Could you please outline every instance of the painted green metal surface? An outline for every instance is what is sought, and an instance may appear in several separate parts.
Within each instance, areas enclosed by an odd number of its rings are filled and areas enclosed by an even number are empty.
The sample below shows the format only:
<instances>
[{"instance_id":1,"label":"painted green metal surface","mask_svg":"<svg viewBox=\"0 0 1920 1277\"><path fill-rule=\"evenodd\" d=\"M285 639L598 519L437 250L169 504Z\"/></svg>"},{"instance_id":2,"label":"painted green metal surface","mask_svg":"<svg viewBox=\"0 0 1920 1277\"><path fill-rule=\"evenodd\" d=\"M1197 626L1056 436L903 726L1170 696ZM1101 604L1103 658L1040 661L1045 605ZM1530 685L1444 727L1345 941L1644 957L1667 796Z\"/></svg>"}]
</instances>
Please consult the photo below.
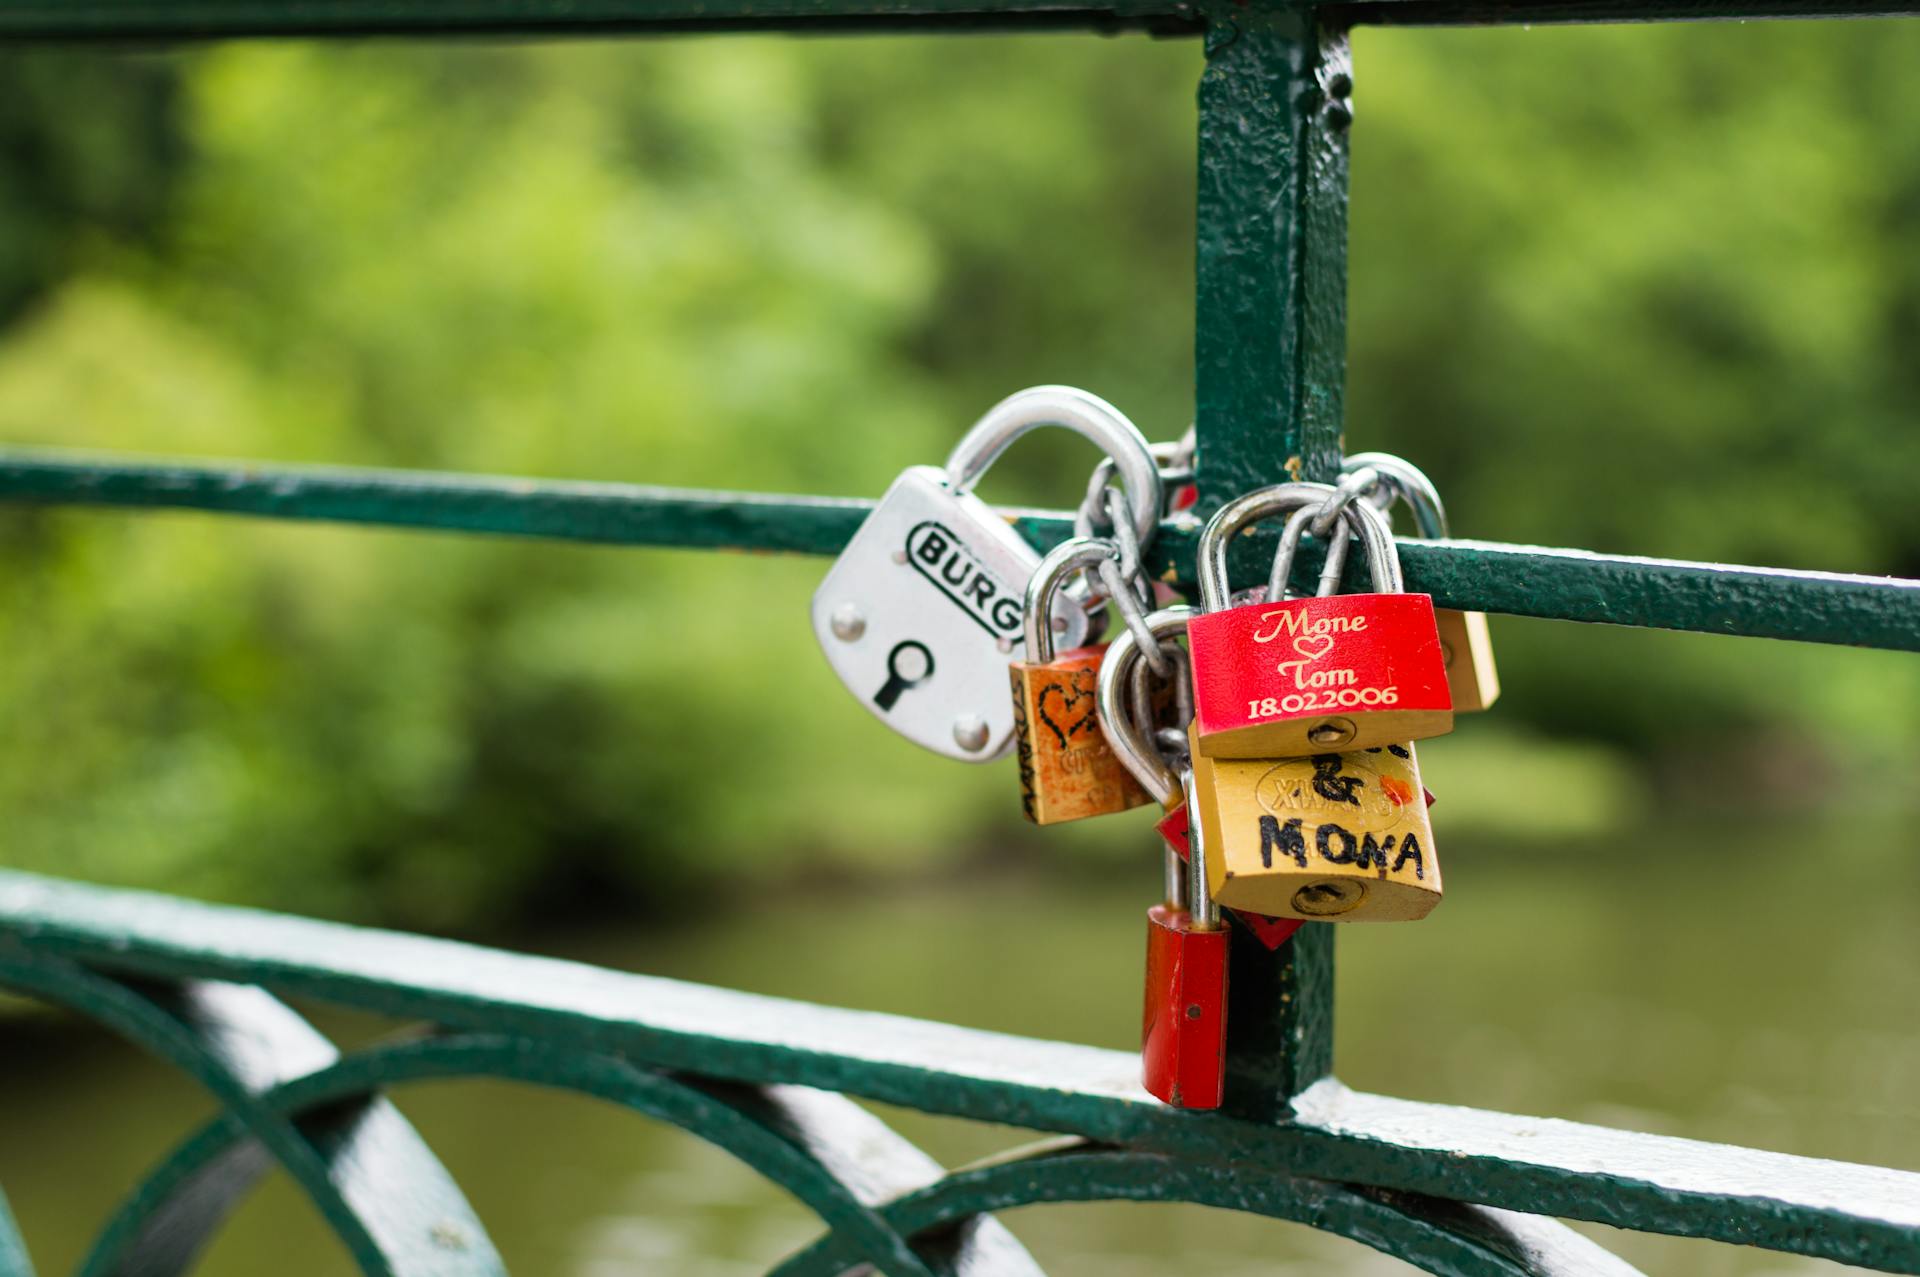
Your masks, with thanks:
<instances>
[{"instance_id":1,"label":"painted green metal surface","mask_svg":"<svg viewBox=\"0 0 1920 1277\"><path fill-rule=\"evenodd\" d=\"M1920 1273L1920 1174L1733 1148L1559 1121L1481 1112L1352 1093L1330 1078L1295 1096L1288 1121L1268 1122L1169 1110L1138 1087L1136 1055L803 1004L452 943L0 871L0 944L11 946L0 983L126 1021L127 980L244 984L511 1040L535 1051L611 1053L635 1065L750 1086L803 1085L974 1120L1067 1134L1192 1162L1235 1167L1244 1178L1289 1175L1775 1249L1901 1272ZM222 1104L254 1114L248 1124L263 1141L286 1127L285 1118L257 1092L223 1083ZM145 1036L166 1041L171 1016ZM199 1052L175 1057L196 1068Z\"/></svg>"},{"instance_id":2,"label":"painted green metal surface","mask_svg":"<svg viewBox=\"0 0 1920 1277\"><path fill-rule=\"evenodd\" d=\"M625 484L454 475L415 471L245 465L190 465L9 450L0 453L0 501L136 508L173 508L270 517L563 539L621 545L655 545L702 549L746 549L817 554L837 553L872 508L873 501L689 490Z\"/></svg>"},{"instance_id":3,"label":"painted green metal surface","mask_svg":"<svg viewBox=\"0 0 1920 1277\"><path fill-rule=\"evenodd\" d=\"M264 35L441 35L466 33L589 35L624 31L658 34L728 30L833 32L879 29L1031 29L1196 31L1193 7L1176 0L736 0L79 0L0 0L0 39L190 39Z\"/></svg>"},{"instance_id":4,"label":"painted green metal surface","mask_svg":"<svg viewBox=\"0 0 1920 1277\"><path fill-rule=\"evenodd\" d=\"M1306 15L1227 7L1210 28L1199 96L1196 364L1195 414L1202 512L1245 490L1294 478L1326 479L1338 475L1345 344L1346 157L1352 75L1345 33Z\"/></svg>"},{"instance_id":5,"label":"painted green metal surface","mask_svg":"<svg viewBox=\"0 0 1920 1277\"><path fill-rule=\"evenodd\" d=\"M990 1212L1043 1201L1189 1201L1294 1220L1366 1243L1439 1274L1627 1274L1633 1270L1544 1214L1742 1244L1920 1274L1920 1175L1352 1093L1332 1078L1333 926L1308 926L1277 957L1236 933L1228 1103L1219 1114L1174 1112L1144 1095L1133 1055L781 1001L441 942L76 885L0 870L0 986L67 1006L142 1044L205 1084L221 1113L158 1163L104 1229L84 1277L171 1277L184 1271L267 1170L281 1165L314 1201L362 1272L379 1277L487 1277L504 1269L457 1188L383 1094L392 1086L479 1075L560 1088L677 1125L726 1149L815 1211L828 1233L780 1269L787 1277L871 1267L901 1277L1024 1277L1040 1270ZM1205 34L1207 63L1199 94L1196 376L1200 511L1261 483L1334 475L1342 452L1348 128L1354 82L1345 32L1356 23L1498 23L1920 12L1920 0L1246 0L0 0L0 40L354 34L674 32L699 30L1060 29ZM832 554L851 536L872 502L406 472L180 464L20 451L0 453L0 503L188 510L630 545ZM1454 607L1574 620L1920 651L1920 582L1649 559L1502 544L1402 542L1408 587ZM847 1096L1071 1137L948 1174ZM424 1021L431 1034L345 1057L276 998L284 993ZM1191 584L1195 523L1166 524L1152 566L1169 582ZM1061 512L1010 512L1020 533L1043 550L1070 533ZM0 1277L32 1277L24 1246L0 1197ZM1273 530L1234 549L1265 564Z\"/></svg>"},{"instance_id":6,"label":"painted green metal surface","mask_svg":"<svg viewBox=\"0 0 1920 1277\"><path fill-rule=\"evenodd\" d=\"M80 965L26 952L0 938L0 985L83 1013L179 1068L207 1088L228 1116L242 1124L311 1199L364 1272L382 1277L504 1277L504 1269L477 1217L404 1118L383 1099L374 1098L330 1115L313 1130L302 1129L263 1100L273 1087L333 1062L337 1054L331 1044L270 994L244 984L190 981L147 983L109 979ZM210 1218L201 1211L164 1216L165 1227L146 1231L101 1272L123 1277L162 1277L187 1272L209 1236L192 1225ZM218 1182L200 1176L193 1185L197 1197L222 1191Z\"/></svg>"},{"instance_id":7,"label":"painted green metal surface","mask_svg":"<svg viewBox=\"0 0 1920 1277\"><path fill-rule=\"evenodd\" d=\"M1345 260L1351 65L1346 32L1306 12L1276 13L1224 5L1210 23L1199 95L1195 345L1198 512L1204 514L1235 493L1296 477L1326 478L1338 474L1345 357ZM1285 1116L1291 1096L1330 1072L1333 1004L1331 927L1314 926L1275 953L1235 930L1228 1014L1227 1110L1249 1120L1273 1121ZM1191 549L1169 537L1174 565L1192 564Z\"/></svg>"},{"instance_id":8,"label":"painted green metal surface","mask_svg":"<svg viewBox=\"0 0 1920 1277\"><path fill-rule=\"evenodd\" d=\"M1355 25L1391 24L1432 26L1665 21L1712 21L1781 18L1844 18L1909 15L1920 11L1914 0L1790 0L1712 0L1363 0L1359 3L1334 6Z\"/></svg>"},{"instance_id":9,"label":"painted green metal surface","mask_svg":"<svg viewBox=\"0 0 1920 1277\"><path fill-rule=\"evenodd\" d=\"M1200 5L1178 0L676 0L0 0L0 39L186 39L265 35L437 35L453 33L591 34L621 32L666 33L723 30L783 31L993 29L1149 30L1162 33L1200 33ZM1343 23L1382 22L1434 24L1717 19L1790 16L1836 17L1915 12L1913 0L1637 0L1380 0L1352 6L1329 0L1316 5ZM1273 0L1261 7L1277 13L1315 8L1314 0Z\"/></svg>"},{"instance_id":10,"label":"painted green metal surface","mask_svg":"<svg viewBox=\"0 0 1920 1277\"><path fill-rule=\"evenodd\" d=\"M0 503L185 510L445 531L537 537L620 545L835 554L874 505L871 500L698 491L637 485L310 467L222 466L123 461L17 449L0 452ZM1480 611L1743 636L1920 651L1920 581L1596 554L1583 551L1471 541L1432 542L1402 539L1400 549L1409 589L1433 594L1442 605ZM1166 523L1153 551L1156 574L1191 585L1195 529L1190 519ZM1018 510L1009 516L1029 542L1045 550L1072 533L1068 515ZM1235 547L1245 580L1263 579L1276 533L1269 527ZM1300 555L1299 581L1310 585L1319 557L1310 545ZM1354 589L1363 585L1357 563L1349 580Z\"/></svg>"},{"instance_id":11,"label":"painted green metal surface","mask_svg":"<svg viewBox=\"0 0 1920 1277\"><path fill-rule=\"evenodd\" d=\"M287 1082L266 1095L266 1103L293 1120L334 1112L344 1103L361 1103L391 1087L452 1078L490 1077L561 1089L670 1123L724 1149L801 1201L832 1229L850 1263L869 1262L898 1277L930 1277L931 1268L873 1208L939 1180L942 1168L855 1103L830 1092L794 1087L748 1087L671 1077L598 1052L495 1034L461 1034L380 1045ZM139 1254L140 1239L155 1233L206 1169L237 1160L264 1170L257 1142L237 1122L220 1117L192 1136L129 1198L103 1240L101 1251ZM1003 1227L986 1220L963 1243L940 1253L940 1263L964 1262L975 1251L992 1251L1009 1274L1011 1257L1025 1253ZM221 1215L236 1207L255 1181L249 1178L217 1204ZM95 1263L87 1271L119 1271Z\"/></svg>"},{"instance_id":12,"label":"painted green metal surface","mask_svg":"<svg viewBox=\"0 0 1920 1277\"><path fill-rule=\"evenodd\" d=\"M998 1212L1032 1204L1101 1201L1180 1201L1301 1222L1372 1246L1431 1272L1456 1277L1519 1277L1524 1274L1560 1277L1630 1277L1639 1271L1556 1222L1407 1195L1384 1194L1323 1181L1277 1175L1242 1177L1230 1168L1073 1142L961 1170L926 1190L901 1199L885 1212L901 1231L913 1235L982 1212ZM772 1277L807 1277L843 1271L853 1256L835 1239L827 1239L776 1269Z\"/></svg>"}]
</instances>

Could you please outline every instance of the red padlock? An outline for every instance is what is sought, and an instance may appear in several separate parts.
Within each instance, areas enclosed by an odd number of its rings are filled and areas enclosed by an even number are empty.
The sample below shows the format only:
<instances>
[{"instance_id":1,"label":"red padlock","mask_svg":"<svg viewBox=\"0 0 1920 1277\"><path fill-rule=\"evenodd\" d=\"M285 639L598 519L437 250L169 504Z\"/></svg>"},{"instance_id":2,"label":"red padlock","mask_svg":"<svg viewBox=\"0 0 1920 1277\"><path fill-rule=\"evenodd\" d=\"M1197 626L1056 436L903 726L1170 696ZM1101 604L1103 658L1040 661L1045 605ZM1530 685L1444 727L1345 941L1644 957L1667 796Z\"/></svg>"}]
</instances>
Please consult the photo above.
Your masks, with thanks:
<instances>
[{"instance_id":1,"label":"red padlock","mask_svg":"<svg viewBox=\"0 0 1920 1277\"><path fill-rule=\"evenodd\" d=\"M1217 1109L1223 1098L1228 977L1228 936L1208 889L1204 839L1194 839L1187 865L1185 908L1173 900L1149 909L1142 1049L1144 1086L1153 1095L1175 1108Z\"/></svg>"},{"instance_id":2,"label":"red padlock","mask_svg":"<svg viewBox=\"0 0 1920 1277\"><path fill-rule=\"evenodd\" d=\"M1215 758L1283 758L1359 749L1439 735L1453 729L1453 710L1431 596L1403 593L1397 553L1385 517L1365 501L1351 501L1343 512L1364 544L1375 593L1231 605L1226 550L1236 534L1256 520L1338 498L1338 490L1320 484L1285 484L1255 491L1222 506L1202 532L1197 556L1204 610L1187 627L1194 671L1198 749Z\"/></svg>"},{"instance_id":3,"label":"red padlock","mask_svg":"<svg viewBox=\"0 0 1920 1277\"><path fill-rule=\"evenodd\" d=\"M1170 842L1164 846L1166 870L1165 901L1149 909L1142 1035L1143 1079L1148 1091L1177 1108L1211 1108L1219 1106L1223 1084L1228 936L1213 905L1205 871L1205 851L1182 864ZM1174 819L1189 810L1191 772L1176 773L1158 747L1150 695L1137 675L1145 672L1132 628L1115 638L1101 667L1098 685L1099 722L1115 755ZM1193 610L1176 606L1146 616L1144 627L1157 644L1181 634Z\"/></svg>"}]
</instances>

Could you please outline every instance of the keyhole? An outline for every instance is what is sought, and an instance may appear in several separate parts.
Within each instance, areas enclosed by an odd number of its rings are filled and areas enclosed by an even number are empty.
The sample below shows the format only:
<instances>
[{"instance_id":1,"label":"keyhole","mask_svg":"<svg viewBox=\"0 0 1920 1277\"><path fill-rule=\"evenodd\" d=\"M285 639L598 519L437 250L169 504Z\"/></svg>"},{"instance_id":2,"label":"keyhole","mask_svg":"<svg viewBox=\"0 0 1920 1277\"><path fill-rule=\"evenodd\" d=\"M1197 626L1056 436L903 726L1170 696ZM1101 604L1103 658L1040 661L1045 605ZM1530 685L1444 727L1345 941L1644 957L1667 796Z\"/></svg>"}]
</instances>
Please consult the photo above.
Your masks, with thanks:
<instances>
[{"instance_id":1,"label":"keyhole","mask_svg":"<svg viewBox=\"0 0 1920 1277\"><path fill-rule=\"evenodd\" d=\"M1328 916L1346 913L1357 907L1366 896L1365 884L1345 879L1333 879L1313 883L1299 889L1292 898L1292 906L1299 913L1311 916Z\"/></svg>"},{"instance_id":2,"label":"keyhole","mask_svg":"<svg viewBox=\"0 0 1920 1277\"><path fill-rule=\"evenodd\" d=\"M934 671L934 660L928 647L918 640L902 640L890 650L886 660L889 677L873 698L873 702L884 711L891 711L902 693L927 681ZM900 656L909 650L918 652L923 668L916 675L903 674L900 667Z\"/></svg>"}]
</instances>

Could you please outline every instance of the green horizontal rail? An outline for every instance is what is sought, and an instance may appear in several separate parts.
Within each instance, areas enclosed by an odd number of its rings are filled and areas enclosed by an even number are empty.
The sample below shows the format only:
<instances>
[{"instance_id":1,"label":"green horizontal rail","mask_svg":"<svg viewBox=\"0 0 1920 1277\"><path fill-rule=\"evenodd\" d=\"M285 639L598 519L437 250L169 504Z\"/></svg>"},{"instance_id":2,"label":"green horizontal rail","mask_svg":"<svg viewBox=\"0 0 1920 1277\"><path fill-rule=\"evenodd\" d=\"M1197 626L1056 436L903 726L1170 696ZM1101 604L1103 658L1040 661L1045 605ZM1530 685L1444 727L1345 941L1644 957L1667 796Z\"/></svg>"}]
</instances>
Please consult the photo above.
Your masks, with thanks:
<instances>
[{"instance_id":1,"label":"green horizontal rail","mask_svg":"<svg viewBox=\"0 0 1920 1277\"><path fill-rule=\"evenodd\" d=\"M149 462L132 463L0 451L0 502L175 508L300 520L315 520L562 539L612 544L824 554L836 553L872 508L872 501L690 490L626 484L453 475L437 472L227 464L215 466Z\"/></svg>"},{"instance_id":2,"label":"green horizontal rail","mask_svg":"<svg viewBox=\"0 0 1920 1277\"><path fill-rule=\"evenodd\" d=\"M985 27L1034 27L1106 30L1134 28L1199 33L1204 6L1191 0L768 0L0 0L0 39L211 38L254 35L518 33L584 34L602 32ZM1319 7L1338 23L1466 24L1870 16L1920 12L1918 0L1637 0L1374 0L1364 3L1270 0L1260 8L1278 11Z\"/></svg>"},{"instance_id":3,"label":"green horizontal rail","mask_svg":"<svg viewBox=\"0 0 1920 1277\"><path fill-rule=\"evenodd\" d=\"M70 964L107 975L248 985L471 1032L508 1034L546 1049L606 1052L633 1063L751 1085L794 1084L972 1120L1067 1134L1230 1169L1253 1191L1264 1172L1425 1194L1506 1209L1771 1248L1898 1272L1920 1273L1920 1174L1355 1093L1328 1078L1295 1097L1291 1118L1275 1125L1164 1107L1140 1089L1136 1054L1004 1035L874 1013L848 1011L455 943L0 871L0 975Z\"/></svg>"},{"instance_id":4,"label":"green horizontal rail","mask_svg":"<svg viewBox=\"0 0 1920 1277\"><path fill-rule=\"evenodd\" d=\"M1812 0L1363 0L1325 7L1350 25L1453 26L1668 21L1707 21L1785 18L1818 18L1825 19L1903 16L1920 13L1917 0L1837 0L1831 4Z\"/></svg>"},{"instance_id":5,"label":"green horizontal rail","mask_svg":"<svg viewBox=\"0 0 1920 1277\"><path fill-rule=\"evenodd\" d=\"M670 33L730 29L772 31L812 28L1064 27L1092 30L1199 27L1197 7L1181 0L781 0L187 0L0 0L0 38L216 38L252 35L590 34L613 31Z\"/></svg>"},{"instance_id":6,"label":"green horizontal rail","mask_svg":"<svg viewBox=\"0 0 1920 1277\"><path fill-rule=\"evenodd\" d=\"M130 463L17 452L0 452L0 502L174 509L629 545L821 554L836 554L874 505L866 500L713 492L632 485L379 470ZM1595 554L1584 551L1467 541L1439 543L1400 541L1408 588L1431 594L1444 606L1566 620L1920 652L1920 581ZM1190 584L1195 535L1191 523L1169 523L1154 547L1157 573ZM1015 512L1013 523L1036 548L1046 549L1072 533L1064 513ZM1272 551L1271 535L1251 538L1239 552L1250 564Z\"/></svg>"}]
</instances>

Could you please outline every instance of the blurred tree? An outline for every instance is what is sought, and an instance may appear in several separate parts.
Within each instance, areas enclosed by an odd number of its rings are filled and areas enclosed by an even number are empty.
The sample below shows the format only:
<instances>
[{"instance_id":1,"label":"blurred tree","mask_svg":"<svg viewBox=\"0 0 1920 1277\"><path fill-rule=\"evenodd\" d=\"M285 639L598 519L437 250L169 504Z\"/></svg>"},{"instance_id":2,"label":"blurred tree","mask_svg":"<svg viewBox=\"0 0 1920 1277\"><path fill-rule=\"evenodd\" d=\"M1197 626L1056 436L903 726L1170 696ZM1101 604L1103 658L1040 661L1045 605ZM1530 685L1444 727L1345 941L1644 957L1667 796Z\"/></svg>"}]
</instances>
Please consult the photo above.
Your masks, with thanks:
<instances>
[{"instance_id":1,"label":"blurred tree","mask_svg":"<svg viewBox=\"0 0 1920 1277\"><path fill-rule=\"evenodd\" d=\"M175 112L179 82L174 64L157 58L122 57L111 60L74 53L0 50L0 142L0 311L0 325L19 314L29 302L76 267L83 243L102 237L143 239L155 229L166 211L171 184L184 156Z\"/></svg>"},{"instance_id":2,"label":"blurred tree","mask_svg":"<svg viewBox=\"0 0 1920 1277\"><path fill-rule=\"evenodd\" d=\"M1859 572L1920 573L1920 506L1909 498L1920 467L1920 364L1914 359L1920 301L1920 142L1899 122L1920 109L1920 86L1900 68L1920 47L1920 27L1902 21L1361 33L1362 109L1355 131L1349 439L1421 459L1445 491L1459 535L1679 557ZM1677 640L1647 648L1607 631L1523 626L1501 650L1520 692L1501 708L1543 727L1698 755L1702 741L1789 723L1838 744L1886 734L1886 713L1850 714L1862 682L1896 698L1916 690L1908 660Z\"/></svg>"},{"instance_id":3,"label":"blurred tree","mask_svg":"<svg viewBox=\"0 0 1920 1277\"><path fill-rule=\"evenodd\" d=\"M1020 182L1001 172L998 247L975 227L977 271L942 236L969 220L935 170L884 171L895 129L934 139L967 135L965 112L998 95L1009 55L1034 71L1003 124L1052 102L1051 41L818 45L755 40L560 48L231 47L183 60L191 157L161 244L102 253L0 348L0 430L10 441L827 491L878 491L903 464L940 457L964 422L1015 383L1043 379L1098 331L1066 301L1023 319L1027 299L1073 297L1070 279L1032 281L1018 241L1027 185L1045 186L1063 245L1121 195L1118 175L1063 185L1051 175L1107 127L1095 112L1070 112ZM912 862L958 851L1001 818L1011 779L904 751L831 687L802 620L814 566L166 519L12 511L2 644L23 656L0 673L0 704L19 762L0 777L18 863L223 896L438 925L476 924L526 907L528 892L647 892L712 861L790 869L820 856ZM943 388L921 359L944 314L979 286L1032 338L1007 366ZM1105 218L1116 280L1153 211ZM1188 49L1106 45L1174 85ZM1184 355L1150 379L1170 404L1184 395ZM1069 500L1083 481L1058 477L1027 490ZM890 97L902 107L871 121L853 104ZM1177 114L1160 126L1173 151L1189 144ZM1072 443L1063 455L1082 476L1092 454ZM908 56L853 74L890 46ZM983 320L977 341L1008 340Z\"/></svg>"},{"instance_id":4,"label":"blurred tree","mask_svg":"<svg viewBox=\"0 0 1920 1277\"><path fill-rule=\"evenodd\" d=\"M829 41L737 39L557 46L243 45L167 57L19 54L36 85L0 198L0 298L37 296L0 341L0 439L28 443L836 493L877 493L904 464L932 459L994 398L1040 380L1089 385L1170 438L1190 411L1194 45L1188 42L949 38ZM1123 821L1025 839L1006 768L957 768L892 739L844 696L810 645L804 605L819 564L162 517L0 510L0 815L10 864L414 925L480 927L559 898L625 900L689 882L830 866L916 865L983 846L1138 858L1147 835ZM1350 443L1404 451L1440 479L1460 534L1856 570L1920 570L1920 508L1908 499L1920 381L1911 356L1920 304L1920 146L1903 131L1920 26L1827 25L1362 34L1355 150ZM1885 707L1920 688L1905 659L1520 622L1498 628L1508 693L1497 714L1430 751L1436 773L1455 768L1448 822L1593 832L1634 792L1620 758L1661 775L1755 741L1811 769L1849 750L1851 786L1799 786L1832 797L1877 792L1916 761L1915 728ZM1092 455L1074 439L1035 438L993 474L990 497L1068 504ZM1539 792L1518 798L1469 783L1473 758L1538 757Z\"/></svg>"}]
</instances>

